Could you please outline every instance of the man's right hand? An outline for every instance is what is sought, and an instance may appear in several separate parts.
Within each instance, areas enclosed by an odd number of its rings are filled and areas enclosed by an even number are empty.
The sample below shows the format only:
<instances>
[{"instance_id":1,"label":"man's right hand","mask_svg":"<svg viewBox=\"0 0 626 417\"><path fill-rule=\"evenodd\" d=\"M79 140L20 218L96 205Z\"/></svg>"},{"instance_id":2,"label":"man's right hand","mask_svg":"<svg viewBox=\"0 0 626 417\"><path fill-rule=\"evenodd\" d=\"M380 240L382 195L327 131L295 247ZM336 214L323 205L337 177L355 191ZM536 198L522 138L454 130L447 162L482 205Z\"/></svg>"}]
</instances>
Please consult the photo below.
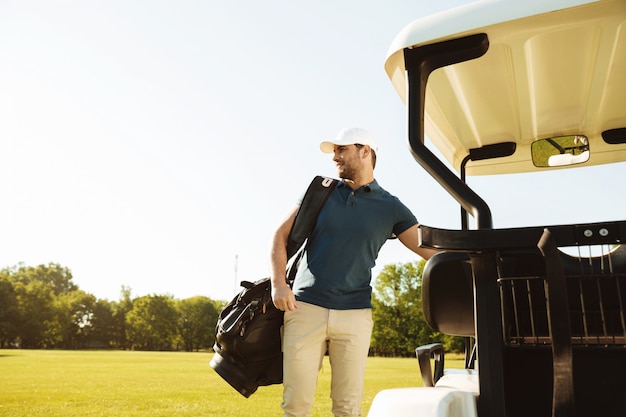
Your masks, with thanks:
<instances>
[{"instance_id":1,"label":"man's right hand","mask_svg":"<svg viewBox=\"0 0 626 417\"><path fill-rule=\"evenodd\" d=\"M292 290L287 284L278 287L272 286L272 299L274 304L276 308L282 311L292 311L298 308L296 300Z\"/></svg>"},{"instance_id":2,"label":"man's right hand","mask_svg":"<svg viewBox=\"0 0 626 417\"><path fill-rule=\"evenodd\" d=\"M288 261L286 248L288 236L293 226L299 207L295 206L291 211L283 222L275 232L272 245L271 260L271 265L272 271L271 275L272 291L272 299L276 308L283 311L291 311L297 308L297 304L293 293L286 281L286 266Z\"/></svg>"}]
</instances>

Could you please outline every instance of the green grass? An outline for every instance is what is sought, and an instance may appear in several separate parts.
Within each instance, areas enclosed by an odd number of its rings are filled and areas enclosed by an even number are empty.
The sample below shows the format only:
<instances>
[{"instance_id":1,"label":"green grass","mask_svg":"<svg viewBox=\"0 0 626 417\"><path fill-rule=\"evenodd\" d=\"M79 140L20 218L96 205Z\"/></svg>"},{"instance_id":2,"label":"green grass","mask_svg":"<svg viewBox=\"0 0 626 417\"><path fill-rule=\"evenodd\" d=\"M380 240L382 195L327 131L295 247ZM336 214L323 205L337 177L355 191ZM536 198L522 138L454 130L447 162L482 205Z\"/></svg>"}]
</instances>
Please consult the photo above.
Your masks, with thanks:
<instances>
[{"instance_id":1,"label":"green grass","mask_svg":"<svg viewBox=\"0 0 626 417\"><path fill-rule=\"evenodd\" d=\"M282 385L262 387L248 399L237 393L208 366L212 353L96 351L0 350L0 416L86 417L91 416L123 417L140 416L228 416L236 417L281 416L281 407ZM417 361L413 358L369 358L362 412L365 417L376 393L383 389L395 387L421 386ZM320 374L317 393L312 416L330 416L329 386L330 382L330 367L327 359ZM462 367L462 361L446 359L447 367Z\"/></svg>"}]
</instances>

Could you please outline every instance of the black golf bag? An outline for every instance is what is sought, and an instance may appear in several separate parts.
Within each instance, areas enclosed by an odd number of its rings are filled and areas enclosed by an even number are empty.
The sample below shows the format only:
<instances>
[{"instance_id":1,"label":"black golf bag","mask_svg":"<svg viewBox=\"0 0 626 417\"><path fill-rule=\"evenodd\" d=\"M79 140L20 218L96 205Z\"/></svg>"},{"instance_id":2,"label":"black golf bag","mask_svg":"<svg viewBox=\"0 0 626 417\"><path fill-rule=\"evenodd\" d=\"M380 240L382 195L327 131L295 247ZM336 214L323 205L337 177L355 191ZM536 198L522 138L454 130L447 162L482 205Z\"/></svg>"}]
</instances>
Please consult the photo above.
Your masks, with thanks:
<instances>
[{"instance_id":1,"label":"black golf bag","mask_svg":"<svg viewBox=\"0 0 626 417\"><path fill-rule=\"evenodd\" d=\"M216 341L213 348L215 353L209 365L236 390L247 398L256 391L259 386L263 386L282 383L283 370L282 366L281 333L284 313L276 308L272 302L270 278L264 278L255 282L241 281L244 288L220 313L216 327ZM304 197L288 239L287 248L288 258L292 260L288 273L288 281L293 278L300 256L294 256L299 249L302 255L302 246L312 230L320 210L338 181L317 175L311 183Z\"/></svg>"}]
</instances>

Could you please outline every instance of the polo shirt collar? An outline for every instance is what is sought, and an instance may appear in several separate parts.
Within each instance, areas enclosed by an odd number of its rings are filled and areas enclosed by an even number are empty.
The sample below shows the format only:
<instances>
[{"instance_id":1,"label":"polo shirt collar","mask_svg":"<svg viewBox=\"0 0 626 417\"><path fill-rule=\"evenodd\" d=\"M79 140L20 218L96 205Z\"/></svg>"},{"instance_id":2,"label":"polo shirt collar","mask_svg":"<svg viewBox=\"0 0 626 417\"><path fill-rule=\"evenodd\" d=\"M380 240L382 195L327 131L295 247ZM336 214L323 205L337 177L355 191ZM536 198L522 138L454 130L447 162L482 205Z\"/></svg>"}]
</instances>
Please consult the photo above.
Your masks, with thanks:
<instances>
[{"instance_id":1,"label":"polo shirt collar","mask_svg":"<svg viewBox=\"0 0 626 417\"><path fill-rule=\"evenodd\" d=\"M361 190L364 192L378 191L381 188L378 183L376 179L373 180L373 181L368 184L362 186L356 190L354 191L357 192ZM343 187L350 188L350 186L342 180L340 180L339 187Z\"/></svg>"}]
</instances>

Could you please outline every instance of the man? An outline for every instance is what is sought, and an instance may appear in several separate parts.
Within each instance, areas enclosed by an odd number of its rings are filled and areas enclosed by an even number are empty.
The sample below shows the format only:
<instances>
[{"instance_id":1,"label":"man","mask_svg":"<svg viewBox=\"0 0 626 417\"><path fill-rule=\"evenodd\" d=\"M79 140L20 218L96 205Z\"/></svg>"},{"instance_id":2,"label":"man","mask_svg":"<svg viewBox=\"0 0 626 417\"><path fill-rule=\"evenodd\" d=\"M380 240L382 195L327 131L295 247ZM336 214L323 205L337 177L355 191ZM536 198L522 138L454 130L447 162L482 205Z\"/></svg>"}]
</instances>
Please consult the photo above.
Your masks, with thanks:
<instances>
[{"instance_id":1,"label":"man","mask_svg":"<svg viewBox=\"0 0 626 417\"><path fill-rule=\"evenodd\" d=\"M284 312L283 361L284 387L282 408L286 417L309 416L314 397L318 375L324 355L328 351L331 367L331 394L334 416L361 416L360 405L363 392L364 375L373 324L371 310L371 271L381 247L392 235L396 235L404 245L427 260L435 251L418 247L417 220L407 207L377 184L373 173L376 162L376 146L369 132L359 128L343 129L334 141L321 143L320 147L323 152L332 154L341 181L329 197L319 215L298 270L292 290L286 283L286 242L298 209L294 208L275 233L271 255L272 271L272 295L275 306Z\"/></svg>"}]
</instances>

